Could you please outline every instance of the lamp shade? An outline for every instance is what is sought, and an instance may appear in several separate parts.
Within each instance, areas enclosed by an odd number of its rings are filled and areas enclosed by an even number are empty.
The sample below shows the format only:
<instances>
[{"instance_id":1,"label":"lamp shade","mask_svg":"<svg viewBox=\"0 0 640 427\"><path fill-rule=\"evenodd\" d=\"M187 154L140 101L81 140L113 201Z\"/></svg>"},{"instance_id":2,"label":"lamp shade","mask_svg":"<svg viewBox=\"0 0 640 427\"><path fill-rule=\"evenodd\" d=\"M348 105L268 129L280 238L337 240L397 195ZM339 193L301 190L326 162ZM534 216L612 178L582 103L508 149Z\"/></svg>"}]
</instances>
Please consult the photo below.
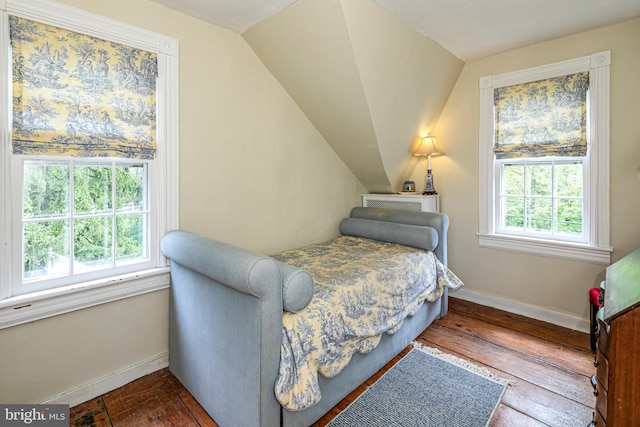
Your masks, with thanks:
<instances>
[{"instance_id":1,"label":"lamp shade","mask_svg":"<svg viewBox=\"0 0 640 427\"><path fill-rule=\"evenodd\" d=\"M444 154L437 149L436 144L436 140L435 136L429 135L423 137L419 146L413 153L414 156L428 156L439 155Z\"/></svg>"}]
</instances>

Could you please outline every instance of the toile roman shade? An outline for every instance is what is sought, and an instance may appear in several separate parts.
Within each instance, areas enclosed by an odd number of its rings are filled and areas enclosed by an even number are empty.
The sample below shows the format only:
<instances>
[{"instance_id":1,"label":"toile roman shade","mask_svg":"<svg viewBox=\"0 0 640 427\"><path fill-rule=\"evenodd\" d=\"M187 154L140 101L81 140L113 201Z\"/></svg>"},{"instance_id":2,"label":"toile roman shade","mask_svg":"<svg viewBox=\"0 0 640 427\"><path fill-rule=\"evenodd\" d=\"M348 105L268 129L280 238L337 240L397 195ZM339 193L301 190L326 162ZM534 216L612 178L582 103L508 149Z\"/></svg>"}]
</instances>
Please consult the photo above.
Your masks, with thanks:
<instances>
[{"instance_id":1,"label":"toile roman shade","mask_svg":"<svg viewBox=\"0 0 640 427\"><path fill-rule=\"evenodd\" d=\"M156 143L156 100L157 54L10 15L10 31L12 55L12 80L13 106L12 149L14 154L29 155L147 159L155 159Z\"/></svg>"},{"instance_id":2,"label":"toile roman shade","mask_svg":"<svg viewBox=\"0 0 640 427\"><path fill-rule=\"evenodd\" d=\"M505 159L554 156L571 157L585 156L587 151L587 95L589 84L589 72L583 72L494 89L495 125L495 133L494 152L497 159Z\"/></svg>"}]
</instances>

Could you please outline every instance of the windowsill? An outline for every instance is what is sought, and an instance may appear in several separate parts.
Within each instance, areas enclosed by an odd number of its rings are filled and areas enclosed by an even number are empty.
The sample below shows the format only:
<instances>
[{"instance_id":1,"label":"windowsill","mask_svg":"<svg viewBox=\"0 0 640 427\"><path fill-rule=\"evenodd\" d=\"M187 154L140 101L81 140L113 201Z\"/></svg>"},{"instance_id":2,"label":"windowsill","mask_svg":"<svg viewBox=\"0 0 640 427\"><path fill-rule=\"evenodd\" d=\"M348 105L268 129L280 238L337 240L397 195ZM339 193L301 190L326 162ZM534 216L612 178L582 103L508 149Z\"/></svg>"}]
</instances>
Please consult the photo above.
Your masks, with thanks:
<instances>
[{"instance_id":1,"label":"windowsill","mask_svg":"<svg viewBox=\"0 0 640 427\"><path fill-rule=\"evenodd\" d=\"M6 328L106 303L168 288L170 283L169 272L169 267L164 267L83 283L8 298L0 301L0 329Z\"/></svg>"},{"instance_id":2,"label":"windowsill","mask_svg":"<svg viewBox=\"0 0 640 427\"><path fill-rule=\"evenodd\" d=\"M479 243L480 247L502 250L512 251L581 262L585 262L597 264L609 265L611 256L612 248L607 248L595 247L582 244L536 239L523 237L491 234L482 234L478 233Z\"/></svg>"}]
</instances>

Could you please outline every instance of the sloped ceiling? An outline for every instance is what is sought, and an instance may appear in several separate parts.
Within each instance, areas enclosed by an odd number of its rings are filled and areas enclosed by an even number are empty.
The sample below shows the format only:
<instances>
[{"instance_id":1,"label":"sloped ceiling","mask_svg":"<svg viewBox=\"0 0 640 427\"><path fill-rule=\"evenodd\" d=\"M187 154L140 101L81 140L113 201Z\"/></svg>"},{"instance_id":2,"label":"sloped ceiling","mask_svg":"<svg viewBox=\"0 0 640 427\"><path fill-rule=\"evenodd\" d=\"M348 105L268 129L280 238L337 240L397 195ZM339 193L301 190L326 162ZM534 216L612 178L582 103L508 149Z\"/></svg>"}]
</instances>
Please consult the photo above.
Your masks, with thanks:
<instances>
[{"instance_id":1,"label":"sloped ceiling","mask_svg":"<svg viewBox=\"0 0 640 427\"><path fill-rule=\"evenodd\" d=\"M394 192L400 190L402 181L412 174L417 161L410 153L420 134L432 130L463 65L461 58L466 60L640 17L640 0L541 0L534 2L527 0L271 0L152 0L240 33L335 151L370 192Z\"/></svg>"},{"instance_id":2,"label":"sloped ceiling","mask_svg":"<svg viewBox=\"0 0 640 427\"><path fill-rule=\"evenodd\" d=\"M368 1L360 0L300 0L274 16L257 24L243 34L246 41L288 92L327 141L370 192L392 192L400 189L402 181L412 174L415 164L410 152L420 133L430 130L443 107L463 64L450 53L431 40L419 34Z\"/></svg>"}]
</instances>

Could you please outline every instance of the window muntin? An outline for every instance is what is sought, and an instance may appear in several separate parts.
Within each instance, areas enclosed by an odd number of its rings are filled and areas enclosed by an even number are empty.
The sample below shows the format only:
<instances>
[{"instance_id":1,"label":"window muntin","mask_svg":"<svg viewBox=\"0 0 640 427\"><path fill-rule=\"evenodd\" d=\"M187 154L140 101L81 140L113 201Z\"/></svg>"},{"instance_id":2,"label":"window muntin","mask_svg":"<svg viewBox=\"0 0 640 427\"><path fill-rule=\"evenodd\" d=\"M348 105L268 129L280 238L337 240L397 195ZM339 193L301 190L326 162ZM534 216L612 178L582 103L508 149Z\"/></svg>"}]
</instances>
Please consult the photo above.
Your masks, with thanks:
<instances>
[{"instance_id":1,"label":"window muntin","mask_svg":"<svg viewBox=\"0 0 640 427\"><path fill-rule=\"evenodd\" d=\"M556 160L514 160L497 162L498 190L498 199L496 222L496 229L498 233L577 242L586 242L587 237L584 223L586 205L584 195L584 170L582 160L576 159L569 160L560 158Z\"/></svg>"},{"instance_id":2,"label":"window muntin","mask_svg":"<svg viewBox=\"0 0 640 427\"><path fill-rule=\"evenodd\" d=\"M30 157L22 160L22 252L21 285L13 293L18 294L36 289L44 289L99 276L109 276L135 269L149 268L152 254L150 243L151 211L149 207L149 164L145 161L104 161L77 159L42 158L34 159Z\"/></svg>"}]
</instances>

